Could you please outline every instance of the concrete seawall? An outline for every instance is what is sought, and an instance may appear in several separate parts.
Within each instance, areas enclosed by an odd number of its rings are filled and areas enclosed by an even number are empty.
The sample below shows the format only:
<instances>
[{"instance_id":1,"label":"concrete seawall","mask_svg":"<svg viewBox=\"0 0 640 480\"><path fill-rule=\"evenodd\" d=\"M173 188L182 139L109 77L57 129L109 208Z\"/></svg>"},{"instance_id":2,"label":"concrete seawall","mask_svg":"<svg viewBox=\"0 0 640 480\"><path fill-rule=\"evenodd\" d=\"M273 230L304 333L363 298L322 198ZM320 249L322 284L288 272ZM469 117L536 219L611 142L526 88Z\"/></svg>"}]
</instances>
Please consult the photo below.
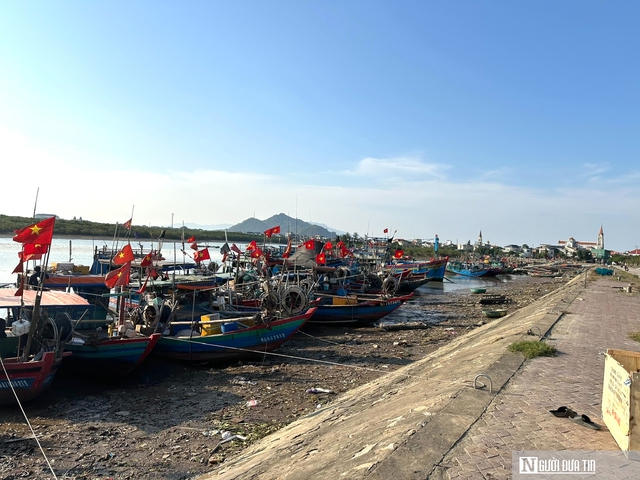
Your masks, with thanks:
<instances>
[{"instance_id":1,"label":"concrete seawall","mask_svg":"<svg viewBox=\"0 0 640 480\"><path fill-rule=\"evenodd\" d=\"M530 305L506 317L493 321L454 340L421 360L348 392L330 405L300 419L248 448L237 457L200 479L282 479L301 480L327 478L365 479L425 479L435 473L439 464L484 412L505 385L524 363L524 356L508 352L507 347L521 338L534 339L528 332L545 334L563 315L586 287L582 274ZM487 387L474 389L474 380L479 373L490 376L492 390L486 377L477 378Z\"/></svg>"}]
</instances>

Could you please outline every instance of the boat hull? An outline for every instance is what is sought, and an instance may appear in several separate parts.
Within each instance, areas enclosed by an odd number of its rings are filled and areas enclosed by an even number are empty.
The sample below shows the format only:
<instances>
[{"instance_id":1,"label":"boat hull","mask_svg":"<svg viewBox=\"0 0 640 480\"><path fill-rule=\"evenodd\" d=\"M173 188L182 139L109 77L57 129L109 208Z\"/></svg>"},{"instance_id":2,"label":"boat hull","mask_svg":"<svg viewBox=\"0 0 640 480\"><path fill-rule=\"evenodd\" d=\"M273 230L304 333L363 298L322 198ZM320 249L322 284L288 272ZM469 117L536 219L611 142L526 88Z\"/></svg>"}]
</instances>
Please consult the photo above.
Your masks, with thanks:
<instances>
[{"instance_id":1,"label":"boat hull","mask_svg":"<svg viewBox=\"0 0 640 480\"><path fill-rule=\"evenodd\" d=\"M352 305L323 305L322 303L317 306L317 310L313 317L309 320L308 324L319 324L333 326L338 326L361 327L368 326L385 317L397 309L412 297L413 293L399 297L394 297L387 299L382 298L374 300L370 300L360 301Z\"/></svg>"},{"instance_id":2,"label":"boat hull","mask_svg":"<svg viewBox=\"0 0 640 480\"><path fill-rule=\"evenodd\" d=\"M130 372L148 356L160 338L160 334L156 333L147 337L119 338L107 338L93 344L88 342L82 345L78 345L71 342L65 346L65 351L70 351L73 355L64 361L64 369L104 376L120 376Z\"/></svg>"},{"instance_id":3,"label":"boat hull","mask_svg":"<svg viewBox=\"0 0 640 480\"><path fill-rule=\"evenodd\" d=\"M30 401L37 397L50 386L56 373L60 366L62 359L55 351L44 352L41 360L37 361L19 362L17 357L3 358L2 361L8 374L8 379L4 369L0 369L0 405L15 405L17 402L14 394L14 390L21 402Z\"/></svg>"},{"instance_id":4,"label":"boat hull","mask_svg":"<svg viewBox=\"0 0 640 480\"><path fill-rule=\"evenodd\" d=\"M314 315L316 308L311 308L304 314L253 326L225 333L197 336L183 336L165 335L160 338L153 352L160 356L176 360L196 362L226 361L249 356L256 353L268 352L277 348L291 336ZM239 323L244 319L238 318Z\"/></svg>"},{"instance_id":5,"label":"boat hull","mask_svg":"<svg viewBox=\"0 0 640 480\"><path fill-rule=\"evenodd\" d=\"M429 281L443 282L446 271L449 257L445 257L445 258L419 262L403 262L392 264L392 273L400 273L408 269L412 274L419 275L423 275L426 280L423 284Z\"/></svg>"}]
</instances>

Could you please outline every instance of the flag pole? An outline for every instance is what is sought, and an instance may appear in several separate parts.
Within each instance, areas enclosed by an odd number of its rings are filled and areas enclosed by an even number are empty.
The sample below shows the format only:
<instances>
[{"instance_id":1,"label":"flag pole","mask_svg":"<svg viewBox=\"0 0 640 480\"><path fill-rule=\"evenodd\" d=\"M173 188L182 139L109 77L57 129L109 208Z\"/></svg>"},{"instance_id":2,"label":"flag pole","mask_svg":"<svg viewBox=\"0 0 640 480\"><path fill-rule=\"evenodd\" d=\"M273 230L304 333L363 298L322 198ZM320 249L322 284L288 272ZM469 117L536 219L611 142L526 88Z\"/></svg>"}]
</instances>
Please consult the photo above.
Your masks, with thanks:
<instances>
[{"instance_id":1,"label":"flag pole","mask_svg":"<svg viewBox=\"0 0 640 480\"><path fill-rule=\"evenodd\" d=\"M134 212L135 205L132 205L132 209L130 219L130 223L129 228L127 232L127 239L129 238L131 233L132 223Z\"/></svg>"},{"instance_id":2,"label":"flag pole","mask_svg":"<svg viewBox=\"0 0 640 480\"><path fill-rule=\"evenodd\" d=\"M48 263L51 246L50 244L45 257L44 268L40 276L32 313L31 322L24 353L22 357L24 362L28 359L32 341L39 323L41 298L43 293L44 280Z\"/></svg>"},{"instance_id":3,"label":"flag pole","mask_svg":"<svg viewBox=\"0 0 640 480\"><path fill-rule=\"evenodd\" d=\"M37 190L34 205L33 215L33 219L37 218L36 217L36 212L37 204L39 193L39 187L37 187Z\"/></svg>"}]
</instances>

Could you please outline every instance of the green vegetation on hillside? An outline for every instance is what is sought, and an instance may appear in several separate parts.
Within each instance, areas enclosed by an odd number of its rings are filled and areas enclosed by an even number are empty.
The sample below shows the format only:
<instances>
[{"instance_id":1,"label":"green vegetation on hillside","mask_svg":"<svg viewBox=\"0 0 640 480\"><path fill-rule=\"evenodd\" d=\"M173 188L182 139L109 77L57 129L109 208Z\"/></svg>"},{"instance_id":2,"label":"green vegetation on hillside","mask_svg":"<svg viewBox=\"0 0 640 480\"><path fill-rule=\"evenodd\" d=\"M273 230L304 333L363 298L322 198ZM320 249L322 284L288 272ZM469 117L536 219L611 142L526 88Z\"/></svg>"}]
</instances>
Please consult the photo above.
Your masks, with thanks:
<instances>
[{"instance_id":1,"label":"green vegetation on hillside","mask_svg":"<svg viewBox=\"0 0 640 480\"><path fill-rule=\"evenodd\" d=\"M55 226L55 236L87 236L101 238L109 238L113 236L116 228L115 224L101 223L84 220L69 220L57 219ZM165 231L164 239L169 240L181 240L183 233L183 228L171 228L137 225L133 224L131 237L137 232L139 239L156 239ZM13 236L15 231L40 221L31 218L0 215L0 235ZM185 239L194 236L200 241L225 241L225 231L212 231L184 228ZM235 232L228 232L227 237L229 241L248 242L253 239L257 239L255 234L247 234ZM122 236L122 225L119 225L119 235Z\"/></svg>"}]
</instances>

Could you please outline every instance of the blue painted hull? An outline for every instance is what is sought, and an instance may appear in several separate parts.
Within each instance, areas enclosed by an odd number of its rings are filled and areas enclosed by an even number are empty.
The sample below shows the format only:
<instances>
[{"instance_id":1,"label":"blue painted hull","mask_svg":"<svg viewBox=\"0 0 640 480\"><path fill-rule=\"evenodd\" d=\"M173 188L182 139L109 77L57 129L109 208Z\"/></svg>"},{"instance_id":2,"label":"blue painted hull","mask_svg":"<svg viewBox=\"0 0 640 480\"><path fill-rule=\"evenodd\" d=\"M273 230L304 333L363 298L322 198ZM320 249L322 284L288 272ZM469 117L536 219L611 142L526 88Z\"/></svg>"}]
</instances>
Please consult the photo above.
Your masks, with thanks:
<instances>
[{"instance_id":1,"label":"blue painted hull","mask_svg":"<svg viewBox=\"0 0 640 480\"><path fill-rule=\"evenodd\" d=\"M121 338L106 338L93 345L88 342L83 345L66 344L65 349L73 355L64 361L63 368L70 369L99 376L120 376L129 372L142 362L150 353L159 339L161 334L154 334L147 337Z\"/></svg>"},{"instance_id":2,"label":"blue painted hull","mask_svg":"<svg viewBox=\"0 0 640 480\"><path fill-rule=\"evenodd\" d=\"M353 305L348 305L318 304L316 314L309 320L308 324L320 324L334 326L362 327L370 325L393 312L413 296L413 292L411 294L404 296L385 299L368 300L360 301Z\"/></svg>"},{"instance_id":3,"label":"blue painted hull","mask_svg":"<svg viewBox=\"0 0 640 480\"><path fill-rule=\"evenodd\" d=\"M447 271L460 275L471 277L478 277L485 276L490 274L490 269L474 265L469 268L460 265L452 264L447 265Z\"/></svg>"},{"instance_id":4,"label":"blue painted hull","mask_svg":"<svg viewBox=\"0 0 640 480\"><path fill-rule=\"evenodd\" d=\"M231 332L208 335L181 336L167 335L160 338L153 352L167 358L186 361L225 361L245 357L252 354L271 351L283 343L314 315L316 308L311 308L303 315L272 321L266 324L262 324L236 330ZM239 318L240 323L247 319Z\"/></svg>"}]
</instances>

